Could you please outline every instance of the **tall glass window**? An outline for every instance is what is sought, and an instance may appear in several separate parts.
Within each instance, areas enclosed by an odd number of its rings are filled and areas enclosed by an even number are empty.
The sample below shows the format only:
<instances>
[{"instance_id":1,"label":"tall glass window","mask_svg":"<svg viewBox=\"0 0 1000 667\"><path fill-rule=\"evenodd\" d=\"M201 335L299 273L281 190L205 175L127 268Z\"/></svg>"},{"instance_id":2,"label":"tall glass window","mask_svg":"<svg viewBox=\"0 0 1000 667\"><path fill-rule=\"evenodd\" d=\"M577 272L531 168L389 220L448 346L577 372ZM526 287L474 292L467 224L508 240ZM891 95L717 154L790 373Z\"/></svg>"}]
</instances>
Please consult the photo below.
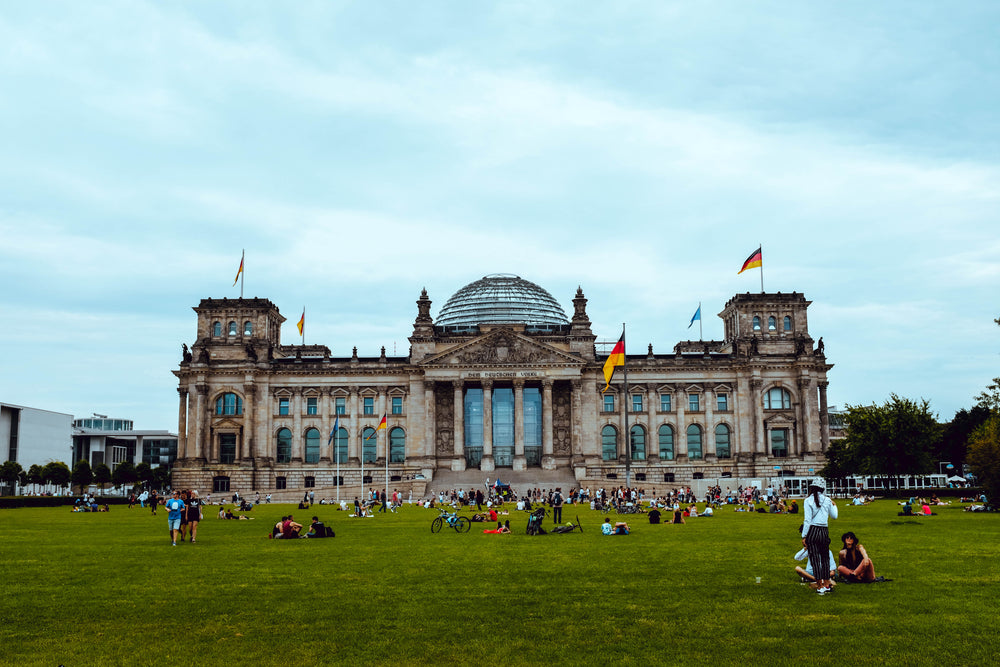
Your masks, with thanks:
<instances>
[{"instance_id":1,"label":"tall glass window","mask_svg":"<svg viewBox=\"0 0 1000 667\"><path fill-rule=\"evenodd\" d=\"M790 316L785 316L783 319L783 323L784 331L789 332L792 330L792 324Z\"/></svg>"},{"instance_id":2,"label":"tall glass window","mask_svg":"<svg viewBox=\"0 0 1000 667\"><path fill-rule=\"evenodd\" d=\"M540 389L536 387L526 387L523 392L524 412L523 418L526 462L528 466L541 466L542 431L542 401Z\"/></svg>"},{"instance_id":3,"label":"tall glass window","mask_svg":"<svg viewBox=\"0 0 1000 667\"><path fill-rule=\"evenodd\" d=\"M363 397L363 415L374 415L374 397Z\"/></svg>"},{"instance_id":4,"label":"tall glass window","mask_svg":"<svg viewBox=\"0 0 1000 667\"><path fill-rule=\"evenodd\" d=\"M775 331L777 330L776 319L774 316L769 316L768 321L768 327L769 331Z\"/></svg>"},{"instance_id":5,"label":"tall glass window","mask_svg":"<svg viewBox=\"0 0 1000 667\"><path fill-rule=\"evenodd\" d=\"M279 398L279 405L278 414L288 416L290 409L290 399L286 398Z\"/></svg>"},{"instance_id":6,"label":"tall glass window","mask_svg":"<svg viewBox=\"0 0 1000 667\"><path fill-rule=\"evenodd\" d=\"M341 427L338 430L335 441L335 449L334 454L335 458L334 463L338 462L342 464L348 462L348 454L349 436L346 428Z\"/></svg>"},{"instance_id":7,"label":"tall glass window","mask_svg":"<svg viewBox=\"0 0 1000 667\"><path fill-rule=\"evenodd\" d=\"M335 397L335 413L339 415L346 415L346 397Z\"/></svg>"},{"instance_id":8,"label":"tall glass window","mask_svg":"<svg viewBox=\"0 0 1000 667\"><path fill-rule=\"evenodd\" d=\"M605 394L603 397L603 412L615 412L615 396L612 394Z\"/></svg>"},{"instance_id":9,"label":"tall glass window","mask_svg":"<svg viewBox=\"0 0 1000 667\"><path fill-rule=\"evenodd\" d=\"M643 398L641 394L634 394L631 396L632 402L632 406L631 411L635 413L639 413L643 412Z\"/></svg>"},{"instance_id":10,"label":"tall glass window","mask_svg":"<svg viewBox=\"0 0 1000 667\"><path fill-rule=\"evenodd\" d=\"M702 430L699 425L693 424L687 428L687 440L688 456L690 460L699 460L703 458L702 453Z\"/></svg>"},{"instance_id":11,"label":"tall glass window","mask_svg":"<svg viewBox=\"0 0 1000 667\"><path fill-rule=\"evenodd\" d=\"M390 463L401 463L405 462L405 433L402 428L396 427L389 432L390 454Z\"/></svg>"},{"instance_id":12,"label":"tall glass window","mask_svg":"<svg viewBox=\"0 0 1000 667\"><path fill-rule=\"evenodd\" d=\"M391 414L396 415L403 415L403 397L396 396L391 398Z\"/></svg>"},{"instance_id":13,"label":"tall glass window","mask_svg":"<svg viewBox=\"0 0 1000 667\"><path fill-rule=\"evenodd\" d=\"M721 394L717 394L717 411L729 411L728 400L728 395L724 393L719 393Z\"/></svg>"},{"instance_id":14,"label":"tall glass window","mask_svg":"<svg viewBox=\"0 0 1000 667\"><path fill-rule=\"evenodd\" d=\"M464 439L465 453L468 467L479 467L482 455L484 434L483 427L483 390L479 388L468 388L465 393L464 402L464 424L465 428Z\"/></svg>"},{"instance_id":15,"label":"tall glass window","mask_svg":"<svg viewBox=\"0 0 1000 667\"><path fill-rule=\"evenodd\" d=\"M216 402L216 415L242 415L242 399L234 393L226 393L219 397Z\"/></svg>"},{"instance_id":16,"label":"tall glass window","mask_svg":"<svg viewBox=\"0 0 1000 667\"><path fill-rule=\"evenodd\" d=\"M248 320L244 322L244 326L243 331L244 336L251 336L253 331L253 327L252 322Z\"/></svg>"},{"instance_id":17,"label":"tall glass window","mask_svg":"<svg viewBox=\"0 0 1000 667\"><path fill-rule=\"evenodd\" d=\"M696 412L700 410L700 396L697 394L689 394L689 403L688 410L691 411Z\"/></svg>"},{"instance_id":18,"label":"tall glass window","mask_svg":"<svg viewBox=\"0 0 1000 667\"><path fill-rule=\"evenodd\" d=\"M660 426L658 430L659 448L660 456L661 460L674 460L674 429L669 425L665 424Z\"/></svg>"},{"instance_id":19,"label":"tall glass window","mask_svg":"<svg viewBox=\"0 0 1000 667\"><path fill-rule=\"evenodd\" d=\"M770 431L771 437L771 444L772 456L782 458L787 456L788 438L788 429L773 429Z\"/></svg>"},{"instance_id":20,"label":"tall glass window","mask_svg":"<svg viewBox=\"0 0 1000 667\"><path fill-rule=\"evenodd\" d=\"M320 456L320 431L315 428L311 428L306 431L305 442L305 463L318 463Z\"/></svg>"},{"instance_id":21,"label":"tall glass window","mask_svg":"<svg viewBox=\"0 0 1000 667\"><path fill-rule=\"evenodd\" d=\"M730 440L730 430L728 426L724 424L719 424L715 430L715 442L716 456L721 459L731 457Z\"/></svg>"},{"instance_id":22,"label":"tall glass window","mask_svg":"<svg viewBox=\"0 0 1000 667\"><path fill-rule=\"evenodd\" d=\"M505 387L498 387L492 391L492 416L493 450L495 465L503 467L508 467L513 465L515 419L514 418L514 401L513 388Z\"/></svg>"},{"instance_id":23,"label":"tall glass window","mask_svg":"<svg viewBox=\"0 0 1000 667\"><path fill-rule=\"evenodd\" d=\"M291 459L291 431L286 428L282 428L277 432L276 463L288 463Z\"/></svg>"},{"instance_id":24,"label":"tall glass window","mask_svg":"<svg viewBox=\"0 0 1000 667\"><path fill-rule=\"evenodd\" d=\"M363 430L362 437L362 454L364 463L375 463L377 455L377 438L375 428L367 427Z\"/></svg>"},{"instance_id":25,"label":"tall glass window","mask_svg":"<svg viewBox=\"0 0 1000 667\"><path fill-rule=\"evenodd\" d=\"M761 322L760 317L755 315L753 318L753 330L756 331L760 331L761 329Z\"/></svg>"},{"instance_id":26,"label":"tall glass window","mask_svg":"<svg viewBox=\"0 0 1000 667\"><path fill-rule=\"evenodd\" d=\"M237 325L236 321L230 321L228 324L228 336L236 336L238 332Z\"/></svg>"},{"instance_id":27,"label":"tall glass window","mask_svg":"<svg viewBox=\"0 0 1000 667\"><path fill-rule=\"evenodd\" d=\"M665 412L670 412L672 409L672 398L670 394L660 394L660 411Z\"/></svg>"},{"instance_id":28,"label":"tall glass window","mask_svg":"<svg viewBox=\"0 0 1000 667\"><path fill-rule=\"evenodd\" d=\"M221 337L222 333L222 324L219 320L213 323L212 333L213 337Z\"/></svg>"},{"instance_id":29,"label":"tall glass window","mask_svg":"<svg viewBox=\"0 0 1000 667\"><path fill-rule=\"evenodd\" d=\"M318 398L314 397L307 397L307 415L318 415Z\"/></svg>"},{"instance_id":30,"label":"tall glass window","mask_svg":"<svg viewBox=\"0 0 1000 667\"><path fill-rule=\"evenodd\" d=\"M220 434L220 463L227 464L235 463L236 453L236 448L237 434Z\"/></svg>"},{"instance_id":31,"label":"tall glass window","mask_svg":"<svg viewBox=\"0 0 1000 667\"><path fill-rule=\"evenodd\" d=\"M765 395L765 409L791 409L791 396L789 392L782 388L777 387L769 390Z\"/></svg>"},{"instance_id":32,"label":"tall glass window","mask_svg":"<svg viewBox=\"0 0 1000 667\"><path fill-rule=\"evenodd\" d=\"M617 431L613 425L605 425L602 430L601 434L602 440L602 459L606 461L612 461L617 459Z\"/></svg>"},{"instance_id":33,"label":"tall glass window","mask_svg":"<svg viewBox=\"0 0 1000 667\"><path fill-rule=\"evenodd\" d=\"M630 438L631 454L632 460L638 461L642 461L646 459L646 430L640 425L636 424L631 427L630 432Z\"/></svg>"}]
</instances>

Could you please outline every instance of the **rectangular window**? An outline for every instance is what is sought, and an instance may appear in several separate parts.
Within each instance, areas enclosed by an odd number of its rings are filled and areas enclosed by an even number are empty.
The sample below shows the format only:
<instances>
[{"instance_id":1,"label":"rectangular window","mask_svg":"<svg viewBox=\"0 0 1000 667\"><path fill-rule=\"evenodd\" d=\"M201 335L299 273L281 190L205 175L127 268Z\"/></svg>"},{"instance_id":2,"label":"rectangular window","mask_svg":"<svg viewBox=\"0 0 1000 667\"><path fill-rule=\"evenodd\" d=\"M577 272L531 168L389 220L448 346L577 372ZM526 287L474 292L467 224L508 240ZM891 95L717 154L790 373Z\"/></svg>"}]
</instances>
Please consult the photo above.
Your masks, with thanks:
<instances>
[{"instance_id":1,"label":"rectangular window","mask_svg":"<svg viewBox=\"0 0 1000 667\"><path fill-rule=\"evenodd\" d=\"M603 412L615 412L615 404L614 395L605 394L603 398Z\"/></svg>"},{"instance_id":2,"label":"rectangular window","mask_svg":"<svg viewBox=\"0 0 1000 667\"><path fill-rule=\"evenodd\" d=\"M770 431L771 435L771 440L772 456L779 458L787 456L787 447L788 433L787 429L774 429Z\"/></svg>"},{"instance_id":3,"label":"rectangular window","mask_svg":"<svg viewBox=\"0 0 1000 667\"><path fill-rule=\"evenodd\" d=\"M403 415L403 401L402 397L392 397L391 402L391 413L394 415Z\"/></svg>"},{"instance_id":4,"label":"rectangular window","mask_svg":"<svg viewBox=\"0 0 1000 667\"><path fill-rule=\"evenodd\" d=\"M728 402L728 394L722 393L717 394L717 411L729 411Z\"/></svg>"},{"instance_id":5,"label":"rectangular window","mask_svg":"<svg viewBox=\"0 0 1000 667\"><path fill-rule=\"evenodd\" d=\"M315 488L315 477L311 476L306 476L304 479L304 488Z\"/></svg>"},{"instance_id":6,"label":"rectangular window","mask_svg":"<svg viewBox=\"0 0 1000 667\"><path fill-rule=\"evenodd\" d=\"M309 397L307 400L307 415L318 415L318 398L313 397Z\"/></svg>"},{"instance_id":7,"label":"rectangular window","mask_svg":"<svg viewBox=\"0 0 1000 667\"><path fill-rule=\"evenodd\" d=\"M335 397L335 413L339 415L346 415L346 397Z\"/></svg>"},{"instance_id":8,"label":"rectangular window","mask_svg":"<svg viewBox=\"0 0 1000 667\"><path fill-rule=\"evenodd\" d=\"M286 489L286 477L275 477L275 489L280 490Z\"/></svg>"},{"instance_id":9,"label":"rectangular window","mask_svg":"<svg viewBox=\"0 0 1000 667\"><path fill-rule=\"evenodd\" d=\"M234 463L236 456L236 451L237 437L235 433L228 434L224 433L219 435L220 439L219 462L225 464L229 464Z\"/></svg>"},{"instance_id":10,"label":"rectangular window","mask_svg":"<svg viewBox=\"0 0 1000 667\"><path fill-rule=\"evenodd\" d=\"M638 413L643 411L643 398L641 394L635 394L631 396L632 400L632 412Z\"/></svg>"},{"instance_id":11,"label":"rectangular window","mask_svg":"<svg viewBox=\"0 0 1000 667\"><path fill-rule=\"evenodd\" d=\"M279 398L279 406L278 415L289 415L289 410L290 404L288 398Z\"/></svg>"},{"instance_id":12,"label":"rectangular window","mask_svg":"<svg viewBox=\"0 0 1000 667\"><path fill-rule=\"evenodd\" d=\"M665 412L671 412L672 408L671 394L660 394L660 411Z\"/></svg>"},{"instance_id":13,"label":"rectangular window","mask_svg":"<svg viewBox=\"0 0 1000 667\"><path fill-rule=\"evenodd\" d=\"M700 396L697 394L689 394L689 402L688 411L696 412L700 410Z\"/></svg>"},{"instance_id":14,"label":"rectangular window","mask_svg":"<svg viewBox=\"0 0 1000 667\"><path fill-rule=\"evenodd\" d=\"M364 397L363 402L363 415L374 415L374 397Z\"/></svg>"}]
</instances>

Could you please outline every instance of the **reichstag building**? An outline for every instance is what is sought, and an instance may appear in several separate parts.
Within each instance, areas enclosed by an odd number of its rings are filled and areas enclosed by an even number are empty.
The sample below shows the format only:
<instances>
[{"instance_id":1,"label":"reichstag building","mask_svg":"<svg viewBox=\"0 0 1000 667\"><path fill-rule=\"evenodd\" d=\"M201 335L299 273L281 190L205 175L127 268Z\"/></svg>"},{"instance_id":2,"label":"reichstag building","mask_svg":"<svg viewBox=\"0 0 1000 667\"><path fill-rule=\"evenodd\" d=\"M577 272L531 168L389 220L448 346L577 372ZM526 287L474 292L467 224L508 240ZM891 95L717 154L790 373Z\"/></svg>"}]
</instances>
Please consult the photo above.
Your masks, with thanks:
<instances>
[{"instance_id":1,"label":"reichstag building","mask_svg":"<svg viewBox=\"0 0 1000 667\"><path fill-rule=\"evenodd\" d=\"M602 368L608 354L598 354L583 291L576 290L571 318L545 289L515 275L493 274L464 286L448 299L434 320L426 290L418 296L408 356L358 357L334 357L325 345L281 344L282 314L268 299L204 299L197 307L197 337L175 372L179 382L179 436L174 485L223 492L299 493L314 489L318 497L331 496L338 483L354 496L362 485L382 488L387 474L391 485L419 497L436 485L458 480L479 486L487 477L529 480L534 472L589 487L616 487L627 482L653 488L728 486L782 478L795 486L824 464L829 438L827 411L827 362L822 345L808 334L806 297L797 293L737 294L718 315L724 322L724 341L679 342L669 354L629 350L627 393L620 368L606 393Z\"/></svg>"}]
</instances>

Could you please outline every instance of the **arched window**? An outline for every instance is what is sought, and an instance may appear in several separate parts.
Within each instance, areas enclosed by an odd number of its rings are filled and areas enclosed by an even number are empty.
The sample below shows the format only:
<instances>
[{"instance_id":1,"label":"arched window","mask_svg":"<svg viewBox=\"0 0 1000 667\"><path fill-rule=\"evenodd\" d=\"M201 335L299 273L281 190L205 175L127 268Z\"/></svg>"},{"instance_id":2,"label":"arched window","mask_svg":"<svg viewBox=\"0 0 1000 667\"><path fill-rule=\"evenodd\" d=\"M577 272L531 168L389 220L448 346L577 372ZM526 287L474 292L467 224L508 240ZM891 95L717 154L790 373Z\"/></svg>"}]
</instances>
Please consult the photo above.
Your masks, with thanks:
<instances>
[{"instance_id":1,"label":"arched window","mask_svg":"<svg viewBox=\"0 0 1000 667\"><path fill-rule=\"evenodd\" d=\"M242 415L242 399L234 393L225 393L216 400L215 415Z\"/></svg>"},{"instance_id":2,"label":"arched window","mask_svg":"<svg viewBox=\"0 0 1000 667\"><path fill-rule=\"evenodd\" d=\"M402 428L396 427L389 432L390 454L390 463L401 463L405 462L405 432Z\"/></svg>"},{"instance_id":3,"label":"arched window","mask_svg":"<svg viewBox=\"0 0 1000 667\"><path fill-rule=\"evenodd\" d=\"M765 395L765 409L770 409L774 410L781 409L791 409L791 395L787 390L779 387L776 387L769 390Z\"/></svg>"},{"instance_id":4,"label":"arched window","mask_svg":"<svg viewBox=\"0 0 1000 667\"><path fill-rule=\"evenodd\" d=\"M220 321L215 321L213 324L212 333L213 337L220 337L222 334L222 325Z\"/></svg>"},{"instance_id":5,"label":"arched window","mask_svg":"<svg viewBox=\"0 0 1000 667\"><path fill-rule=\"evenodd\" d=\"M244 322L243 335L246 336L251 336L253 332L253 327L252 322L248 320L248 321Z\"/></svg>"},{"instance_id":6,"label":"arched window","mask_svg":"<svg viewBox=\"0 0 1000 667\"><path fill-rule=\"evenodd\" d=\"M335 441L334 462L345 463L348 461L348 450L349 436L346 428L340 427L337 433Z\"/></svg>"},{"instance_id":7,"label":"arched window","mask_svg":"<svg viewBox=\"0 0 1000 667\"><path fill-rule=\"evenodd\" d=\"M700 426L696 424L692 424L687 429L687 444L688 456L690 460L699 460L703 458L702 453L702 430Z\"/></svg>"},{"instance_id":8,"label":"arched window","mask_svg":"<svg viewBox=\"0 0 1000 667\"><path fill-rule=\"evenodd\" d=\"M664 424L659 427L658 432L660 460L674 460L674 430L670 425Z\"/></svg>"},{"instance_id":9,"label":"arched window","mask_svg":"<svg viewBox=\"0 0 1000 667\"><path fill-rule=\"evenodd\" d=\"M602 444L602 460L609 461L617 460L617 431L613 425L607 425L603 427L601 434Z\"/></svg>"},{"instance_id":10,"label":"arched window","mask_svg":"<svg viewBox=\"0 0 1000 667\"><path fill-rule=\"evenodd\" d=\"M375 429L368 427L363 430L362 437L362 457L364 463L374 463L376 460L376 454L377 438Z\"/></svg>"},{"instance_id":11,"label":"arched window","mask_svg":"<svg viewBox=\"0 0 1000 667\"><path fill-rule=\"evenodd\" d=\"M646 459L646 433L643 426L636 424L631 427L630 432L630 436L631 454L632 460L641 461Z\"/></svg>"},{"instance_id":12,"label":"arched window","mask_svg":"<svg viewBox=\"0 0 1000 667\"><path fill-rule=\"evenodd\" d=\"M785 332L789 332L792 331L792 324L790 316L785 316L783 320L783 327Z\"/></svg>"},{"instance_id":13,"label":"arched window","mask_svg":"<svg viewBox=\"0 0 1000 667\"><path fill-rule=\"evenodd\" d=\"M760 331L761 329L761 322L760 317L755 315L753 318L753 330L756 331Z\"/></svg>"},{"instance_id":14,"label":"arched window","mask_svg":"<svg viewBox=\"0 0 1000 667\"><path fill-rule=\"evenodd\" d=\"M291 459L291 431L287 428L282 428L277 432L276 463L288 463Z\"/></svg>"},{"instance_id":15,"label":"arched window","mask_svg":"<svg viewBox=\"0 0 1000 667\"><path fill-rule=\"evenodd\" d=\"M768 321L768 330L771 331L776 331L777 329L776 322L776 318L773 316L769 316Z\"/></svg>"},{"instance_id":16,"label":"arched window","mask_svg":"<svg viewBox=\"0 0 1000 667\"><path fill-rule=\"evenodd\" d=\"M724 424L719 424L715 430L715 442L716 456L721 459L731 457L730 438L730 430L728 426Z\"/></svg>"},{"instance_id":17,"label":"arched window","mask_svg":"<svg viewBox=\"0 0 1000 667\"><path fill-rule=\"evenodd\" d=\"M305 440L305 463L318 463L320 456L320 431L315 428L311 428L306 431Z\"/></svg>"},{"instance_id":18,"label":"arched window","mask_svg":"<svg viewBox=\"0 0 1000 667\"><path fill-rule=\"evenodd\" d=\"M237 325L235 321L230 321L228 325L228 336L236 336L238 331L237 330Z\"/></svg>"}]
</instances>

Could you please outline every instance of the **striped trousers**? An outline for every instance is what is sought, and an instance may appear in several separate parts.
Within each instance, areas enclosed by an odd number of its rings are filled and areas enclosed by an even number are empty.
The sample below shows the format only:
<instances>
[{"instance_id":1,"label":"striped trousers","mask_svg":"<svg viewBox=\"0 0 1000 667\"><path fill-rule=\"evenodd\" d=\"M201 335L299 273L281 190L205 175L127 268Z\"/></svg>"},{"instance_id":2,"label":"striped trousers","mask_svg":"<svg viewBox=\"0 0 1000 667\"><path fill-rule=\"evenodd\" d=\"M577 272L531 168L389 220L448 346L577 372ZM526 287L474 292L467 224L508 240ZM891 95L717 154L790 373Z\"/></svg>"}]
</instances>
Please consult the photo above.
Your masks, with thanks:
<instances>
[{"instance_id":1,"label":"striped trousers","mask_svg":"<svg viewBox=\"0 0 1000 667\"><path fill-rule=\"evenodd\" d=\"M827 526L814 525L809 528L805 539L808 556L814 577L818 580L825 580L830 578L831 565L829 558L830 539Z\"/></svg>"}]
</instances>

